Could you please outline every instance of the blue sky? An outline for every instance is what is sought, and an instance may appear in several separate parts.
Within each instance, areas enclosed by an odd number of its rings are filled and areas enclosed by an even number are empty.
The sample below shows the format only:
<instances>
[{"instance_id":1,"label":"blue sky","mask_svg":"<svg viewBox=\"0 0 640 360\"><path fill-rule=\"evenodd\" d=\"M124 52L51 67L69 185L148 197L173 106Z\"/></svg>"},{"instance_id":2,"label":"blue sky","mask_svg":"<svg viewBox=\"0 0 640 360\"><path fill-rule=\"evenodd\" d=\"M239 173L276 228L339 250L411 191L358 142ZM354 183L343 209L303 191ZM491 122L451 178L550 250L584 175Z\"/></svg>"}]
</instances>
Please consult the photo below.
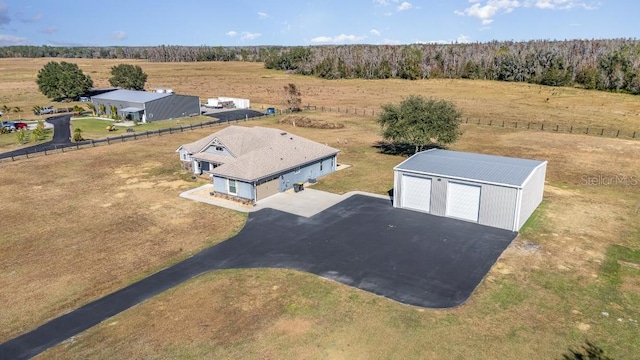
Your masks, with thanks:
<instances>
[{"instance_id":1,"label":"blue sky","mask_svg":"<svg viewBox=\"0 0 640 360\"><path fill-rule=\"evenodd\" d=\"M102 1L50 0L0 0L0 46L12 45L105 46L199 45L222 46L350 44L356 43L387 44L474 42L485 42L493 40L578 39L609 38L640 38L640 28L637 24L637 17L640 12L640 1L634 0L356 0L295 1L275 0L252 1L244 0L106 0Z\"/></svg>"}]
</instances>

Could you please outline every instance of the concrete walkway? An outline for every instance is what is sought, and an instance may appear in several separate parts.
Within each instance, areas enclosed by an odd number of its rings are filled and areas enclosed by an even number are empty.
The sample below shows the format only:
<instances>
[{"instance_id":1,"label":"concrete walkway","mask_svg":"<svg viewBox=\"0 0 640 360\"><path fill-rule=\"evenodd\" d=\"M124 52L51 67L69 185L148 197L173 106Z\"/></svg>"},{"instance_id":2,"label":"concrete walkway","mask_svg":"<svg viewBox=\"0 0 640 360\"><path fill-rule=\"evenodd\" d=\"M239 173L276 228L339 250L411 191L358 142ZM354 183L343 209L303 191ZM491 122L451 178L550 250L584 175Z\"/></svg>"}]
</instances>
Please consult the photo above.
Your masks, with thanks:
<instances>
[{"instance_id":1,"label":"concrete walkway","mask_svg":"<svg viewBox=\"0 0 640 360\"><path fill-rule=\"evenodd\" d=\"M255 206L243 205L233 201L211 196L210 193L213 189L213 184L207 184L195 189L189 190L180 194L180 197L217 206L248 213L257 211L268 208L307 218L311 217L333 206L354 195L364 195L376 198L385 199L391 201L390 197L381 195L357 191L349 192L342 195L335 194L310 188L305 184L304 190L296 193L292 190L276 194L265 199L258 201Z\"/></svg>"}]
</instances>

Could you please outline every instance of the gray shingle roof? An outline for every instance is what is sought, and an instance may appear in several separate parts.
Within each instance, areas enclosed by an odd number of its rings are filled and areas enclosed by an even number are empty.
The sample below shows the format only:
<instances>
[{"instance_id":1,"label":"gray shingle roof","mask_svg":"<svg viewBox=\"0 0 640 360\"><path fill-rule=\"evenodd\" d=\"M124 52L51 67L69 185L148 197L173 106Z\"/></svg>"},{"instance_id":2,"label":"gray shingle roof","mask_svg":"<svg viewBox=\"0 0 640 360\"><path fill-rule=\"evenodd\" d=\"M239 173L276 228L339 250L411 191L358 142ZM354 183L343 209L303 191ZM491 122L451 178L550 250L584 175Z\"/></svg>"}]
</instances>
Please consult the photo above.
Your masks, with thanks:
<instances>
[{"instance_id":1,"label":"gray shingle roof","mask_svg":"<svg viewBox=\"0 0 640 360\"><path fill-rule=\"evenodd\" d=\"M125 101L136 103L144 103L152 101L173 95L170 93L161 93L141 91L127 90L120 89L118 90L112 91L98 95L93 96L92 99L104 100Z\"/></svg>"},{"instance_id":2,"label":"gray shingle roof","mask_svg":"<svg viewBox=\"0 0 640 360\"><path fill-rule=\"evenodd\" d=\"M226 128L190 144L185 144L181 148L192 154L192 158L220 162L224 164L210 171L214 175L248 181L254 181L324 158L337 154L339 150L278 129L259 127L252 127L230 126ZM215 159L209 154L204 152L214 141L216 140L230 151L235 157L215 155Z\"/></svg>"},{"instance_id":3,"label":"gray shingle roof","mask_svg":"<svg viewBox=\"0 0 640 360\"><path fill-rule=\"evenodd\" d=\"M394 169L425 173L447 177L472 180L488 183L500 184L521 187L534 169L547 162L542 161L508 157L482 154L435 149L431 149L416 154L394 168Z\"/></svg>"}]
</instances>

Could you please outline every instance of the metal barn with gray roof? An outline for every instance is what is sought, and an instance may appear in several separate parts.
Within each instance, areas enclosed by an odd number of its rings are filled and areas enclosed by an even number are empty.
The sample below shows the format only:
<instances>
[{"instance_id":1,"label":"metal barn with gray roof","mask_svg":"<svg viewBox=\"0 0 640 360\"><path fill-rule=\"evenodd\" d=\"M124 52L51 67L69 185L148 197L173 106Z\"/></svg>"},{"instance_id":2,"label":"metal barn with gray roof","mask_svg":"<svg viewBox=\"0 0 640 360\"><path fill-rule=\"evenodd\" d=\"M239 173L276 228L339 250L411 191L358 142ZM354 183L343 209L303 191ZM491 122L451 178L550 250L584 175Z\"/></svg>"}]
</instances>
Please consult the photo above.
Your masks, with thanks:
<instances>
[{"instance_id":1,"label":"metal barn with gray roof","mask_svg":"<svg viewBox=\"0 0 640 360\"><path fill-rule=\"evenodd\" d=\"M394 168L394 207L407 209L474 222L484 225L515 231L520 229L542 201L547 162L534 160L434 149L415 154Z\"/></svg>"},{"instance_id":2,"label":"metal barn with gray roof","mask_svg":"<svg viewBox=\"0 0 640 360\"><path fill-rule=\"evenodd\" d=\"M104 104L107 117L111 114L111 106L116 106L118 114L124 119L140 121L141 122L149 122L200 114L200 104L199 97L187 95L179 95L172 92L152 92L128 90L119 89L91 97L91 101L98 111L100 108L100 104Z\"/></svg>"}]
</instances>

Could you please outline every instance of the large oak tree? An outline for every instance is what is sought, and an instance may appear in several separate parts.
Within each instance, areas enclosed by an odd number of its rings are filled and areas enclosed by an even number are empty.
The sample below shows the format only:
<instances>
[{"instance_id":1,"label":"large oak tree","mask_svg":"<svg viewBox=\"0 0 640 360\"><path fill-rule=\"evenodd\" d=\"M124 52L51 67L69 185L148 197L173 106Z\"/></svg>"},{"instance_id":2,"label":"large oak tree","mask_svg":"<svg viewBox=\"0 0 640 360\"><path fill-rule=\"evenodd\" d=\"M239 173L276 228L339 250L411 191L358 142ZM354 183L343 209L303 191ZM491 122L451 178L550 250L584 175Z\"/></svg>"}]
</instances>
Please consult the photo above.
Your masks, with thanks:
<instances>
[{"instance_id":1,"label":"large oak tree","mask_svg":"<svg viewBox=\"0 0 640 360\"><path fill-rule=\"evenodd\" d=\"M143 90L147 79L147 75L139 65L121 64L111 68L111 73L112 77L109 79L109 83L113 86L133 90Z\"/></svg>"},{"instance_id":2,"label":"large oak tree","mask_svg":"<svg viewBox=\"0 0 640 360\"><path fill-rule=\"evenodd\" d=\"M461 122L461 114L453 103L445 100L427 99L421 96L411 95L398 104L389 104L383 105L378 121L382 128L382 135L385 140L389 140L395 143L415 146L416 153L426 146L434 144L439 145L454 143L460 134L459 126Z\"/></svg>"},{"instance_id":3,"label":"large oak tree","mask_svg":"<svg viewBox=\"0 0 640 360\"><path fill-rule=\"evenodd\" d=\"M46 64L39 70L36 81L41 92L50 99L72 99L84 94L93 87L93 82L90 76L84 74L77 64L61 61L60 63L53 61Z\"/></svg>"}]
</instances>

